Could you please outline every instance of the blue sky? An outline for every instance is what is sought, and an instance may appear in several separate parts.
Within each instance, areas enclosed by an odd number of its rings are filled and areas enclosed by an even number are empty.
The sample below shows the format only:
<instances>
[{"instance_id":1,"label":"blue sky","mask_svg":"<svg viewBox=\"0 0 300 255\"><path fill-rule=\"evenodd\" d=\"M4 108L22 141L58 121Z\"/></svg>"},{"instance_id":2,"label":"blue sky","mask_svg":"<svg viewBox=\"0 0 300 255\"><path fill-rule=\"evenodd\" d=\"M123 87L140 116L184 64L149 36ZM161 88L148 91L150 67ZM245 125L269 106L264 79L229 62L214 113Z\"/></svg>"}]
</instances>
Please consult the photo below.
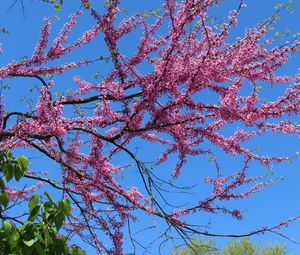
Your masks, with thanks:
<instances>
[{"instance_id":1,"label":"blue sky","mask_svg":"<svg viewBox=\"0 0 300 255\"><path fill-rule=\"evenodd\" d=\"M244 211L245 219L238 222L225 215L213 215L199 214L199 217L191 219L203 226L210 222L211 232L220 233L246 233L263 226L272 226L283 220L300 215L300 205L299 200L300 188L299 184L300 176L300 158L295 158L291 164L275 165L272 178L277 181L275 185L251 198L229 204ZM13 8L7 10L12 0L0 5L0 29L4 28L9 31L8 35L1 32L0 36L3 52L0 56L0 68L13 60L17 60L25 56L31 56L38 38L39 30L43 22L43 18L55 15L60 19L53 19L52 32L52 39L67 19L71 9L76 10L76 2L79 8L79 1L65 1L60 12L55 11L51 6L37 0L33 1L24 1L25 9L24 18L19 0ZM197 193L189 195L187 199L204 198L206 193L210 192L210 187L203 184L203 178L214 173L212 162L205 156L197 158L190 158L188 163L183 170L182 177L177 181L179 185L198 184L195 189ZM278 154L276 155L294 156L300 149L299 139L295 136L273 135L266 135L255 139L245 145L250 148L259 147L259 152L269 155ZM265 1L254 0L246 2L247 8L243 9L239 17L239 26L231 31L232 40L237 36L242 36L244 29L252 27L274 13L274 6L279 2L272 0ZM25 104L16 99L25 96L29 98L35 94L30 94L29 88L37 85L34 80L16 79L14 80L4 80L3 83L9 85L10 89L2 92L6 99L8 112L14 109L25 109ZM59 78L59 83L58 91L63 91L69 88L75 88L71 78L79 74L87 80L93 81L95 72L99 71L102 78L110 69L110 65L102 62L90 67L83 67L80 71L74 70ZM283 10L280 19L274 30L268 35L272 38L276 32L285 32L287 27L292 34L300 31L299 27L300 3L296 2L293 14ZM91 45L64 59L94 58L107 55L107 51L103 46L101 35ZM252 237L256 243L276 242L287 243L290 254L300 254L300 246L293 243L275 234L267 234ZM142 144L137 141L129 147L136 151L141 160L148 162L155 160L152 155L162 149L149 144ZM227 156L216 148L215 153L224 172L234 172L241 167L241 158L234 158ZM145 1L130 0L121 2L128 10L137 11L152 8L160 8L161 0ZM277 72L294 75L298 71L300 56L296 53L288 63ZM93 21L88 14L84 14L78 21L79 26L73 33L73 39L81 32L93 25ZM121 51L129 55L133 52L139 32L123 41L120 46ZM138 214L140 219L135 226L136 231L148 226L156 225L159 230L162 225L154 219ZM300 223L295 222L282 232L300 243ZM238 5L239 1L235 0L231 4L227 4L228 0L220 7L213 9L212 13L226 17L229 9ZM155 170L167 179L176 160L174 156L167 164ZM37 157L31 160L31 168L45 170L44 158ZM138 238L141 242L153 239L154 230L139 233ZM265 174L264 169L259 164L252 164L250 172L256 175ZM266 89L266 98L273 98L281 91L275 89L271 90ZM187 202L177 195L169 198L175 203ZM134 174L130 178L125 176L124 183L131 183L135 179ZM165 246L162 254L168 254L167 250L172 250L172 244ZM216 238L217 242L224 244L228 239ZM125 250L130 252L131 246L126 241ZM276 38L278 44L284 43L285 39ZM156 251L159 243L154 243L152 249ZM47 163L50 169L54 169L56 165ZM299 116L292 119L299 122ZM30 157L38 156L28 152ZM230 129L223 131L230 133ZM91 249L83 244L86 249ZM93 254L92 250L87 254ZM22 152L26 155L26 151Z\"/></svg>"}]
</instances>

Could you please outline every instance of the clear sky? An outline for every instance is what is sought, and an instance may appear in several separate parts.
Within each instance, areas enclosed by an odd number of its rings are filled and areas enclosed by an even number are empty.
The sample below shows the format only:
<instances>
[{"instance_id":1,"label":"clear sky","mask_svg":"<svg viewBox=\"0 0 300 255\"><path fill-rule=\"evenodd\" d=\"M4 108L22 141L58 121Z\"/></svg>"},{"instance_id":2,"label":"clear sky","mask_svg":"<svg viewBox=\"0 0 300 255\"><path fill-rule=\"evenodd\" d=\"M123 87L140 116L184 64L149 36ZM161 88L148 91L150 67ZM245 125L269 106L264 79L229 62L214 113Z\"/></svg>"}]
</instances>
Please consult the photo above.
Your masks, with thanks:
<instances>
[{"instance_id":1,"label":"clear sky","mask_svg":"<svg viewBox=\"0 0 300 255\"><path fill-rule=\"evenodd\" d=\"M300 158L294 158L290 164L275 165L272 177L276 183L268 189L248 199L229 204L244 211L245 219L239 222L232 219L227 215L213 215L199 214L199 218L191 219L201 225L206 225L210 223L211 232L223 234L229 233L236 234L243 234L264 226L272 226L291 217L300 215L300 203L299 199L300 191ZM53 39L66 20L71 10L76 10L80 1L75 0L66 1L59 12L55 11L53 7L38 0L32 1L23 0L25 9L23 14L20 0L18 0L12 8L8 9L13 0L8 0L0 5L0 29L4 28L9 33L0 33L0 41L4 52L0 56L0 68L13 60L17 60L25 56L31 56L38 38L39 30L43 22L43 18L55 15L60 19L53 19L52 37ZM279 2L274 0L246 0L247 8L243 9L239 17L239 25L231 31L230 39L243 35L244 30L252 27L274 13L274 6ZM190 158L182 173L182 177L177 183L181 185L198 184L196 188L197 193L190 195L187 199L195 199L210 191L210 186L203 184L203 178L209 175L213 175L213 164L205 157ZM272 135L266 135L251 141L245 145L249 148L258 147L261 154L274 155L294 156L300 149L299 138L294 136ZM21 109L25 107L25 103L20 103L18 98L30 97L29 89L37 84L32 81L21 79L14 80L4 80L2 84L8 84L11 88L3 93L6 99L7 106L6 110ZM110 66L103 62L91 67L86 67L78 71L74 70L59 78L59 84L58 91L64 91L70 87L74 89L74 84L70 78L79 73L84 78L93 80L95 72L100 72L100 78L110 71ZM273 38L276 32L285 33L288 28L291 34L299 32L300 3L296 1L293 14L285 11L280 14L281 18L269 36ZM107 55L107 51L101 42L100 36L94 43L65 59L79 59L83 56L91 59ZM300 246L275 234L268 233L264 235L254 236L253 240L258 243L275 242L286 243L291 254L300 254ZM146 162L156 160L151 156L162 149L148 144L141 144L137 141L129 147L136 151L141 160ZM224 172L234 172L241 167L240 158L231 158L216 150L216 155L221 167ZM123 6L130 10L137 11L152 8L160 8L161 1L131 0L127 1L121 1ZM294 74L298 72L300 60L300 54L295 54L287 64L278 71L282 74ZM93 20L88 14L84 14L78 21L79 27L73 32L73 38L93 25ZM123 53L130 55L134 50L138 33L122 41L120 48ZM300 243L300 222L294 222L287 229L283 229L283 233L290 238L294 239ZM229 9L238 5L239 1L233 0L231 5L226 1L219 7L211 11L217 15L226 17ZM145 227L155 225L160 228L160 223L143 216L137 223L135 229L137 231ZM172 157L170 162L156 170L166 178L176 159ZM137 237L140 242L150 242L154 234L153 230L141 232ZM44 170L44 158L33 158L31 162L32 168ZM251 164L251 173L256 176L266 174L260 165ZM274 89L266 89L266 98L273 98L281 91ZM169 198L175 203L189 202L178 196ZM168 254L167 250L172 250L172 244L164 247L162 254ZM288 37L282 39L276 38L278 45L283 44ZM125 250L129 252L131 248L129 242L125 242ZM157 241L152 247L155 255L159 244ZM217 241L222 244L226 243L227 239L218 238ZM299 116L294 118L294 122L299 122ZM124 183L131 178L125 176ZM223 132L230 134L230 129ZM86 254L94 254L90 250ZM83 244L86 249L90 249ZM26 155L26 151L22 152Z\"/></svg>"}]
</instances>

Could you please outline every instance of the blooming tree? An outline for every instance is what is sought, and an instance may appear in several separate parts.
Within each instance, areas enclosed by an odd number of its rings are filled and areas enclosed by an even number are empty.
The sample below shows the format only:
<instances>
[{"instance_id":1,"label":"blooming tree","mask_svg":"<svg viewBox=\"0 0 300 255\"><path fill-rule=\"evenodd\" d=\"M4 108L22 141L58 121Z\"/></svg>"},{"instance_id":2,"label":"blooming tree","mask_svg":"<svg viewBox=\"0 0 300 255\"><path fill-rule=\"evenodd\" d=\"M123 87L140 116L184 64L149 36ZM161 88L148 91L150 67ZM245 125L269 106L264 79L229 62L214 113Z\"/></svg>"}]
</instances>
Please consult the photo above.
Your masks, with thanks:
<instances>
[{"instance_id":1,"label":"blooming tree","mask_svg":"<svg viewBox=\"0 0 300 255\"><path fill-rule=\"evenodd\" d=\"M276 20L276 14L258 26L248 30L239 38L230 39L230 29L237 24L237 16L245 5L242 0L223 23L213 23L209 13L219 2L211 0L162 0L162 9L142 14L124 11L119 0L107 0L104 6L85 0L81 0L81 8L71 15L52 43L49 39L50 35L51 18L46 18L40 32L40 36L32 56L0 67L0 79L32 78L39 82L36 105L28 107L27 111L7 111L5 96L1 97L1 148L14 150L20 148L38 152L58 164L51 178L29 169L24 176L40 182L35 186L25 189L8 189L11 199L25 199L43 183L57 190L73 204L73 213L64 224L65 231L78 235L95 247L99 254L123 254L123 240L132 234L127 224L135 220L137 210L167 223L168 227L164 235L173 230L182 238L187 238L191 232L211 236L222 236L205 230L186 221L191 214L225 213L240 221L243 216L239 209L232 209L223 202L248 197L268 187L269 182L259 175L252 176L248 172L250 162L257 162L266 168L289 159L287 157L260 155L243 146L244 142L267 133L299 134L300 126L292 122L289 117L300 113L300 82L297 76L279 76L276 72L297 49L300 44L295 38L278 47L266 36ZM222 174L216 163L217 174L206 178L205 182L212 185L213 192L190 207L173 208L166 200L169 195L163 195L166 188L183 190L175 185L175 181L180 178L182 168L191 157L212 156L214 151L210 148L218 148L229 155L242 157L243 167L227 175ZM103 39L110 56L70 61L79 49L83 50L99 37ZM112 69L101 81L91 82L80 77L80 70L98 63L104 59ZM152 166L146 164L142 155L138 156L131 147L138 142L157 145L164 150L160 155L154 155ZM264 102L260 95L259 82L285 87L285 91L272 101ZM77 88L71 92L54 95L59 85L59 78L71 71L78 70L78 75L72 78ZM74 41L70 41L69 37L82 13L89 13L93 24ZM138 30L143 32L130 56L120 50L119 43ZM171 176L161 179L156 170L168 162L173 155L178 159ZM247 234L227 234L223 236L246 236L267 231L273 231L288 223L287 221L274 227L259 229ZM215 102L207 103L201 95L207 93L216 98ZM136 181L129 183L122 179L133 175ZM221 133L223 129L231 130L229 137ZM252 90L245 94L243 89L250 86ZM60 59L65 57L68 61L61 63Z\"/></svg>"}]
</instances>

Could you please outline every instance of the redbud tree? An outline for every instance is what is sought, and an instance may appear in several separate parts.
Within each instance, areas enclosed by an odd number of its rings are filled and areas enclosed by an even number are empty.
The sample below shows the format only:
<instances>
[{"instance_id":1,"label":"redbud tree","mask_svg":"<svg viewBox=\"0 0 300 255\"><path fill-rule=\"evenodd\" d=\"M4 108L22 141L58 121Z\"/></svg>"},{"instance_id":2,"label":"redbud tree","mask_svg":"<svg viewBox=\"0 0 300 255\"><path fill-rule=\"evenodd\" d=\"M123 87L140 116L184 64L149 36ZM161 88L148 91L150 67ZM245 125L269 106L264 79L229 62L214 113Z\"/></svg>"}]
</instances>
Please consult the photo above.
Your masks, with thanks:
<instances>
[{"instance_id":1,"label":"redbud tree","mask_svg":"<svg viewBox=\"0 0 300 255\"><path fill-rule=\"evenodd\" d=\"M238 16L246 6L244 2L236 2L236 8L229 12L222 22L213 20L210 14L220 2L211 0L162 0L160 9L137 14L123 9L121 1L111 0L101 3L84 0L75 2L81 8L72 10L68 20L57 34L53 35L50 28L54 18L45 18L36 46L31 56L12 62L0 68L0 81L19 79L35 81L37 85L31 104L24 110L7 111L5 94L1 97L0 134L1 149L29 151L43 156L45 170L50 162L54 162L55 167L49 167L47 177L40 171L29 168L24 177L39 182L32 187L7 189L10 199L18 202L28 199L29 195L43 186L70 200L73 208L72 214L64 223L64 230L71 238L76 235L94 247L98 253L119 255L124 253L124 240L130 241L133 247L137 246L131 227L140 215L144 214L164 223L165 230L157 233L166 242L172 239L170 232L185 240L192 234L239 237L270 231L277 231L291 219L277 225L254 230L245 234L215 234L204 228L200 219L197 226L187 219L205 214L225 214L238 220L242 219L243 213L229 201L240 200L261 191L269 186L271 182L258 171L249 172L249 165L255 162L264 169L289 160L288 156L265 156L246 147L244 143L268 133L299 135L300 126L292 122L292 116L300 116L300 82L298 76L282 76L277 74L278 68L285 64L300 45L295 36L279 46L269 36L270 29L275 25L278 13L288 5L281 4L272 16L251 29L247 29L238 37L230 38L230 32L238 23ZM178 192L184 199L185 190L193 187L179 187L176 183L183 175L188 175L193 169L182 171L186 163L193 158L199 163L209 157L213 159L214 164L203 181L212 186L212 192L188 205L172 206L167 200ZM221 172L220 161L214 157L214 147L226 154L241 159L242 167L225 174ZM111 69L100 80L81 76L81 70L96 66L107 66ZM285 89L272 100L263 101L259 86L262 82L267 89L277 85ZM84 52L87 47L101 38L102 43L93 59L78 59L77 51ZM80 24L80 16L89 14L89 26L74 40L70 35ZM119 45L135 34L137 30L141 33L135 43L126 46L132 53L123 52ZM136 144L154 146L149 155L140 154ZM75 88L67 92L56 93L60 88L62 82ZM176 158L171 175L163 173ZM100 58L102 47L109 54ZM68 77L69 72L76 73L72 78ZM211 96L214 100L207 100Z\"/></svg>"}]
</instances>

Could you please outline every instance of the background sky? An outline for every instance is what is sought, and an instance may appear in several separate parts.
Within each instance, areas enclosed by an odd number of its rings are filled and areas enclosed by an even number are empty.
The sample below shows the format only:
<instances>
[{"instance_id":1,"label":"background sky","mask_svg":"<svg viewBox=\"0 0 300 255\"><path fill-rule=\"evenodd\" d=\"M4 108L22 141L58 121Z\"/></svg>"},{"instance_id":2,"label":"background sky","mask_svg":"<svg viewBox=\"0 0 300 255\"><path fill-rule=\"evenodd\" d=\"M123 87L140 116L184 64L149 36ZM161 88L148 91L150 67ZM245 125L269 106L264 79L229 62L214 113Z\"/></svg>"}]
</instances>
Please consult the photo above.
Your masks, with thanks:
<instances>
[{"instance_id":1,"label":"background sky","mask_svg":"<svg viewBox=\"0 0 300 255\"><path fill-rule=\"evenodd\" d=\"M273 177L275 184L266 190L250 198L229 204L230 206L239 208L243 211L245 218L239 222L232 219L227 215L214 215L200 214L191 220L200 225L209 225L209 231L222 234L240 234L247 233L263 226L272 226L291 217L300 215L300 184L300 158L294 158L290 164L283 164L274 166ZM32 1L23 0L25 8L23 12L20 0L13 7L8 9L13 1L8 0L0 5L0 29L4 28L9 33L0 33L0 41L2 45L3 52L0 56L0 67L26 56L31 56L38 38L39 30L43 23L43 18L55 15L60 18L53 18L51 38L55 38L56 34L63 25L71 11L79 8L79 1L66 1L59 12L55 11L53 7L38 0ZM213 176L215 172L212 162L205 156L197 158L189 158L189 162L184 168L178 184L183 185L197 184L194 193L183 198L179 195L168 197L175 203L188 202L203 197L211 191L211 186L203 184L203 179L207 176ZM245 144L248 148L258 147L261 154L268 155L281 155L293 157L300 148L299 140L296 136L278 135L265 135L265 136L253 139ZM272 0L251 0L246 2L247 8L243 9L239 17L239 25L231 31L230 40L243 35L244 30L252 27L274 13L274 6L279 2ZM36 99L29 89L38 85L35 81L23 79L3 80L2 85L8 84L10 89L1 91L6 98L7 111L26 109L26 103L19 101L23 97L25 102L33 97L32 105L36 104ZM79 74L83 78L94 82L95 71L100 73L100 80L110 69L110 65L103 61L93 66L85 67L79 70L73 70L58 78L56 90L62 92L70 88L75 88L72 77ZM293 14L282 10L281 18L273 31L269 32L269 38L274 37L276 32L285 33L288 28L291 34L300 31L300 3L296 1ZM108 55L101 36L91 44L60 61L85 58L90 59ZM138 231L148 226L156 225L156 231L151 230L141 232L135 237L142 243L149 243L162 225L151 218L137 214L140 220L135 225L133 230ZM152 162L163 148L143 143L137 140L130 147L140 159L146 162ZM251 237L256 243L276 242L287 243L289 254L300 254L300 245L294 243L275 234L267 233L268 234ZM215 154L224 173L233 173L242 166L240 157L234 158L227 156L216 148ZM122 6L133 12L151 8L156 9L161 7L161 1L129 0L131 1L122 1ZM129 56L134 52L138 37L139 30L120 42L120 51ZM71 39L75 39L81 32L93 26L93 20L88 14L84 14L78 21L78 26L72 34ZM294 74L298 72L300 56L296 53L288 63L277 72L281 74ZM238 5L239 1L233 0L229 5L226 0L222 6L212 9L211 14L226 17L230 9ZM31 158L31 168L37 170L45 170L45 158L23 151L25 155ZM282 232L300 243L300 222L294 222L286 229ZM176 161L176 157L171 157L170 161L162 167L154 169L158 175L168 178ZM281 92L281 88L266 89L261 92L268 99L273 99ZM251 172L254 176L267 174L259 164L251 164ZM123 183L129 185L136 180L134 174L125 172ZM164 245L162 254L167 254L172 249L173 244ZM76 239L75 241L87 250L87 254L94 254L90 248ZM156 241L151 249L155 255L160 243ZM215 240L223 245L230 239L216 238ZM129 241L125 243L125 250L128 252L132 250ZM277 38L277 43L282 45L289 36L283 39ZM47 169L54 169L55 165L47 162ZM208 95L202 95L204 100L214 100ZM230 135L232 130L229 128L221 132ZM299 116L292 119L299 123ZM49 175L55 177L55 173L49 171ZM126 158L118 158L120 162ZM146 65L145 72L149 71ZM141 248L137 254L141 254Z\"/></svg>"}]
</instances>

